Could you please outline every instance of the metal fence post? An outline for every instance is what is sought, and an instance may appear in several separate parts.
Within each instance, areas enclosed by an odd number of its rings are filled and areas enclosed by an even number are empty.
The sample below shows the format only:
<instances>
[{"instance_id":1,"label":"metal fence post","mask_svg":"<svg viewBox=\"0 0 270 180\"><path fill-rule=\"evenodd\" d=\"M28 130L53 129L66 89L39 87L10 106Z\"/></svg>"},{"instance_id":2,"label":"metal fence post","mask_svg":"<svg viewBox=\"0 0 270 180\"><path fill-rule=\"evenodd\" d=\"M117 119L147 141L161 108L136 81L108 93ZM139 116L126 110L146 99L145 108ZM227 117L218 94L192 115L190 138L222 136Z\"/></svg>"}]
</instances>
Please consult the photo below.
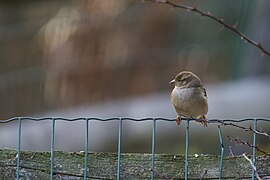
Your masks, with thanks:
<instances>
[{"instance_id":1,"label":"metal fence post","mask_svg":"<svg viewBox=\"0 0 270 180\"><path fill-rule=\"evenodd\" d=\"M51 142L51 152L50 167L50 180L54 179L53 178L53 174L54 158L54 145L55 129L55 119L53 119L52 122L52 127Z\"/></svg>"},{"instance_id":2,"label":"metal fence post","mask_svg":"<svg viewBox=\"0 0 270 180\"><path fill-rule=\"evenodd\" d=\"M154 117L153 121L152 132L152 160L151 175L151 180L154 180L155 172L155 163L154 165L155 159L155 146L156 130L156 120Z\"/></svg>"},{"instance_id":3,"label":"metal fence post","mask_svg":"<svg viewBox=\"0 0 270 180\"><path fill-rule=\"evenodd\" d=\"M252 161L253 167L255 167L256 153L256 147L255 149L256 145L256 134L257 133L253 132L253 154ZM253 119L253 130L256 131L257 131L257 119L255 119L257 118ZM252 180L256 179L255 178L255 170L256 169L252 168Z\"/></svg>"},{"instance_id":4,"label":"metal fence post","mask_svg":"<svg viewBox=\"0 0 270 180\"><path fill-rule=\"evenodd\" d=\"M120 118L119 121L118 137L118 156L117 171L117 180L120 180L120 170L121 172L120 168L121 156L121 152L122 136L122 118Z\"/></svg>"},{"instance_id":5,"label":"metal fence post","mask_svg":"<svg viewBox=\"0 0 270 180\"><path fill-rule=\"evenodd\" d=\"M20 158L21 144L21 118L19 118L18 133L18 143L17 158L17 167L16 176L16 180L19 180L20 174Z\"/></svg>"},{"instance_id":6,"label":"metal fence post","mask_svg":"<svg viewBox=\"0 0 270 180\"><path fill-rule=\"evenodd\" d=\"M86 119L86 127L85 142L85 157L84 172L84 180L86 180L87 176L88 162L88 148L89 144L88 146L89 132L89 119Z\"/></svg>"},{"instance_id":7,"label":"metal fence post","mask_svg":"<svg viewBox=\"0 0 270 180\"><path fill-rule=\"evenodd\" d=\"M222 179L222 173L223 165L224 151L224 147L223 143L222 132L220 126L221 125L218 125L218 129L220 142L221 150L220 168L219 179L220 180Z\"/></svg>"},{"instance_id":8,"label":"metal fence post","mask_svg":"<svg viewBox=\"0 0 270 180\"><path fill-rule=\"evenodd\" d=\"M189 145L189 121L191 120L187 119L186 132L186 145L185 160L185 180L189 179L188 178L188 165L189 167L188 163L189 165L188 161L188 157Z\"/></svg>"}]
</instances>

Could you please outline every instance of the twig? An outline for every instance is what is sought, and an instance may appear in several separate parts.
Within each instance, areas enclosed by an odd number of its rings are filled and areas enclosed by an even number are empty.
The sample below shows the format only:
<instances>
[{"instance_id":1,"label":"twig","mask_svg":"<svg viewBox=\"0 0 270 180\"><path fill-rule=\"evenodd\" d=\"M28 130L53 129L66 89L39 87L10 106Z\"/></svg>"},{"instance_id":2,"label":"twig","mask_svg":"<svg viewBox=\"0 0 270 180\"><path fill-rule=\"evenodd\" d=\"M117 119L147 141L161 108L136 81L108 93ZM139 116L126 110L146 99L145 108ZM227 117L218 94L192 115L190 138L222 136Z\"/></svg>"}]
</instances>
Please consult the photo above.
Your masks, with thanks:
<instances>
[{"instance_id":1,"label":"twig","mask_svg":"<svg viewBox=\"0 0 270 180\"><path fill-rule=\"evenodd\" d=\"M234 141L238 144L246 145L252 148L254 148L258 151L262 153L266 156L270 156L270 153L266 152L267 151L262 150L259 148L257 147L259 146L254 146L248 142L242 141L239 137L235 138L233 138L229 136L226 136L231 140L229 141Z\"/></svg>"},{"instance_id":2,"label":"twig","mask_svg":"<svg viewBox=\"0 0 270 180\"><path fill-rule=\"evenodd\" d=\"M249 131L259 135L261 135L267 137L270 141L270 135L268 133L256 130L250 126L248 127L243 126L235 124L231 122L228 123L223 121L224 120L214 120L198 119L189 119L191 120L195 120L196 122L204 124L205 127L207 127L207 124L212 123L221 123L221 125L228 126L232 126L237 128L242 129L246 131Z\"/></svg>"},{"instance_id":3,"label":"twig","mask_svg":"<svg viewBox=\"0 0 270 180\"><path fill-rule=\"evenodd\" d=\"M258 131L253 129L251 126L247 128L248 127L238 125L233 123L228 123L222 122L221 121L222 125L227 126L232 126L237 128L242 129L246 131L250 131L256 134L260 135L265 136L270 139L270 135L265 132Z\"/></svg>"},{"instance_id":4,"label":"twig","mask_svg":"<svg viewBox=\"0 0 270 180\"><path fill-rule=\"evenodd\" d=\"M270 55L270 51L266 50L262 45L249 37L243 33L236 29L237 25L237 23L234 25L230 25L224 22L225 21L221 18L216 17L209 12L204 12L201 10L195 7L177 3L173 2L169 0L146 0L148 1L157 3L162 4L167 4L177 8L185 9L185 10L194 12L206 17L207 17L222 25L226 28L230 30L239 36L240 36L241 39L253 45L262 51L262 57L264 53L265 55L266 53L269 57Z\"/></svg>"},{"instance_id":5,"label":"twig","mask_svg":"<svg viewBox=\"0 0 270 180\"><path fill-rule=\"evenodd\" d=\"M253 169L254 169L255 174L258 180L262 180L259 176L257 172L257 170L255 166L252 162L251 159L248 158L245 153L243 154L242 154L245 159L249 162L252 168Z\"/></svg>"}]
</instances>

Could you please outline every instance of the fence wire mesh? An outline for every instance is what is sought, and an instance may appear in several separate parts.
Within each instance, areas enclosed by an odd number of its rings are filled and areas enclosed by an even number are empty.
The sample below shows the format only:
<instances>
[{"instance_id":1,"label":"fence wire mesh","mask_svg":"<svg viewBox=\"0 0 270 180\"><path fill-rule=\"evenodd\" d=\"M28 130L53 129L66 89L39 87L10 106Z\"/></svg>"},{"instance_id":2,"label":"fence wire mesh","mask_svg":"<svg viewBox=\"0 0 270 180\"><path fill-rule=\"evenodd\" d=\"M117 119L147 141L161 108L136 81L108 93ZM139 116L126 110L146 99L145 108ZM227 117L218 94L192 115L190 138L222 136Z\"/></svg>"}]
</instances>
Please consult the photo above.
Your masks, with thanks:
<instances>
[{"instance_id":1,"label":"fence wire mesh","mask_svg":"<svg viewBox=\"0 0 270 180\"><path fill-rule=\"evenodd\" d=\"M17 156L17 160L16 179L19 180L20 178L20 161L22 125L23 121L51 121L51 145L50 151L51 155L50 162L50 179L53 180L54 168L55 134L56 128L55 126L57 121L85 121L85 152L88 152L89 143L89 121L101 121L105 122L110 121L118 121L118 150L117 173L117 179L120 180L121 176L121 170L120 172L121 162L121 151L122 141L123 121L133 121L137 122L148 121L152 121L152 132L151 165L151 179L153 180L155 176L155 153L156 131L157 121L175 121L175 119L163 118L141 118L139 119L135 118L123 117L101 118L89 118L85 117L75 118L49 117L38 118L28 117L17 117L9 119L0 121L0 124L16 121L18 122L18 135ZM243 119L212 119L208 120L208 124L209 123L217 124L219 137L220 147L220 158L219 175L219 179L222 179L222 174L224 153L224 149L222 133L222 126L231 126L242 129L246 131L251 131L253 134L253 140L252 144L246 144L252 148L252 154L251 165L255 168L256 151L259 151L265 155L270 155L266 152L261 150L257 147L257 135L262 135L270 138L269 134L257 130L257 122L262 121L270 123L270 119L262 118L245 118ZM186 143L185 160L185 179L188 180L189 168L189 162L188 158L189 150L189 127L191 121L199 121L195 119L182 118L182 120L186 122L186 134L185 139ZM88 179L87 178L88 170L88 153L85 153L84 164L84 180ZM253 122L253 126L247 127L239 125L236 123L246 122L249 121ZM252 168L252 180L254 180L256 175L256 169ZM239 139L240 143L242 143Z\"/></svg>"}]
</instances>

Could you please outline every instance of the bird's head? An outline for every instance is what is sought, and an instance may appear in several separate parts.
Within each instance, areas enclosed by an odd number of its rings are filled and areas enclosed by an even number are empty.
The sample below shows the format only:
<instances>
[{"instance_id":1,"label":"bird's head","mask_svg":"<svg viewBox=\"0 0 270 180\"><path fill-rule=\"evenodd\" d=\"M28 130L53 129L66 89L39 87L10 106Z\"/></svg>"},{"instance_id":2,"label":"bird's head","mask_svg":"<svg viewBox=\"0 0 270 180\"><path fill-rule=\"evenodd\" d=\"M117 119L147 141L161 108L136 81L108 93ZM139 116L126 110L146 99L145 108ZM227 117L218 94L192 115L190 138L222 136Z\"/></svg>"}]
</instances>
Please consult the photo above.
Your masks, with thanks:
<instances>
[{"instance_id":1,"label":"bird's head","mask_svg":"<svg viewBox=\"0 0 270 180\"><path fill-rule=\"evenodd\" d=\"M177 87L183 88L186 87L184 88L195 87L202 86L202 84L199 78L193 73L189 71L184 71L180 72L171 82L170 80L170 84L174 84Z\"/></svg>"}]
</instances>

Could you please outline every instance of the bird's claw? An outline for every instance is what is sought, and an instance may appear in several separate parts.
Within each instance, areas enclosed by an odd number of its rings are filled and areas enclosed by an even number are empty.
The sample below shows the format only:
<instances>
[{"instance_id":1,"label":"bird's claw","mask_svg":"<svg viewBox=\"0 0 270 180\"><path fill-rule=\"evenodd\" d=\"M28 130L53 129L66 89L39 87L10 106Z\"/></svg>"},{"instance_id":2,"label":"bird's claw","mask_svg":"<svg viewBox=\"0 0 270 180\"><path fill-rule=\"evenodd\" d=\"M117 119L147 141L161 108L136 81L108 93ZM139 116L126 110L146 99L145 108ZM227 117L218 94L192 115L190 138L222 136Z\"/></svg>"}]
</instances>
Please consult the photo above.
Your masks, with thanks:
<instances>
[{"instance_id":1,"label":"bird's claw","mask_svg":"<svg viewBox=\"0 0 270 180\"><path fill-rule=\"evenodd\" d=\"M179 115L176 119L176 122L178 126L181 124L181 117Z\"/></svg>"},{"instance_id":2,"label":"bird's claw","mask_svg":"<svg viewBox=\"0 0 270 180\"><path fill-rule=\"evenodd\" d=\"M203 127L207 127L209 122L206 118L205 116L201 116L200 118L195 121L203 124Z\"/></svg>"},{"instance_id":3,"label":"bird's claw","mask_svg":"<svg viewBox=\"0 0 270 180\"><path fill-rule=\"evenodd\" d=\"M207 127L209 122L207 119L203 119L202 122L202 124L205 126L203 127Z\"/></svg>"},{"instance_id":4,"label":"bird's claw","mask_svg":"<svg viewBox=\"0 0 270 180\"><path fill-rule=\"evenodd\" d=\"M209 121L206 119L205 118L196 120L198 122L203 124L205 128L206 126L207 128Z\"/></svg>"}]
</instances>

